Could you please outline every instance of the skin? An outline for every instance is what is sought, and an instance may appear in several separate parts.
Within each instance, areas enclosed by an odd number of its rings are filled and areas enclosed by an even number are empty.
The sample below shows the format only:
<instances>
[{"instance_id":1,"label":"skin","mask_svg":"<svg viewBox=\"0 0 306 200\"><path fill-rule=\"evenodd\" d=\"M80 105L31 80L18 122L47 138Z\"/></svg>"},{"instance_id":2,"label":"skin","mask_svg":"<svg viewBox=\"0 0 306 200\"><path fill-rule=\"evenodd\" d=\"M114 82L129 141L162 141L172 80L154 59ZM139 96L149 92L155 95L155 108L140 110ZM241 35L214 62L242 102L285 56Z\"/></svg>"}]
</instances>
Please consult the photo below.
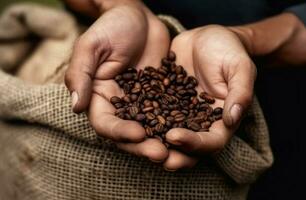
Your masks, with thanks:
<instances>
[{"instance_id":1,"label":"skin","mask_svg":"<svg viewBox=\"0 0 306 200\"><path fill-rule=\"evenodd\" d=\"M100 12L104 13L80 38L76 43L69 68L66 74L66 85L72 94L73 110L78 113L88 109L89 119L97 134L113 140L120 149L142 157L146 157L154 162L160 162L166 170L173 171L180 169L193 167L198 161L200 156L216 153L226 145L239 124L241 118L251 102L253 94L253 87L256 76L256 69L250 56L266 56L276 63L299 65L306 63L305 53L306 33L304 26L294 14L285 13L253 24L234 27L225 27L217 25L210 25L183 32L173 40L170 48L177 53L177 63L183 65L190 75L196 76L199 81L198 91L206 91L217 99L215 106L224 107L223 120L214 123L209 132L195 133L186 129L172 129L166 135L167 141L177 147L174 149L167 149L162 143L155 139L145 139L145 131L137 122L122 120L114 116L115 108L108 102L111 96L121 96L122 92L112 78L127 67L133 65L139 68L149 65L159 67L161 58L166 56L170 45L169 35L166 28L140 1L134 0L111 1L105 0L97 0L87 4L88 8L82 3L75 1L71 5L77 10L80 3L79 12L89 13L93 16Z\"/></svg>"}]
</instances>

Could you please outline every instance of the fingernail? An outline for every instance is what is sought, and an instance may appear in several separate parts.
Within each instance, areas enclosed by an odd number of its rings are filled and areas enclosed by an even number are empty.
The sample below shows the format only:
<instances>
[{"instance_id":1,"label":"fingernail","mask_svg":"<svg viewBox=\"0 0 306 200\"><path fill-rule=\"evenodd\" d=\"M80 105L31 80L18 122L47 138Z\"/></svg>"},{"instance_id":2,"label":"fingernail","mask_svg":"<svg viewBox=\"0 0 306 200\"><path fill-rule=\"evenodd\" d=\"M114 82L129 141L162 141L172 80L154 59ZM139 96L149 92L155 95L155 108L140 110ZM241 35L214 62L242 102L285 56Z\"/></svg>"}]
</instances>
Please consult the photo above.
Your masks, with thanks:
<instances>
[{"instance_id":1,"label":"fingernail","mask_svg":"<svg viewBox=\"0 0 306 200\"><path fill-rule=\"evenodd\" d=\"M150 161L151 161L155 163L161 163L163 161L150 159Z\"/></svg>"},{"instance_id":2,"label":"fingernail","mask_svg":"<svg viewBox=\"0 0 306 200\"><path fill-rule=\"evenodd\" d=\"M178 171L173 169L164 168L165 170L169 172L173 172Z\"/></svg>"},{"instance_id":3,"label":"fingernail","mask_svg":"<svg viewBox=\"0 0 306 200\"><path fill-rule=\"evenodd\" d=\"M242 106L238 104L234 104L231 108L230 113L232 120L232 125L235 125L240 119L242 115Z\"/></svg>"},{"instance_id":4,"label":"fingernail","mask_svg":"<svg viewBox=\"0 0 306 200\"><path fill-rule=\"evenodd\" d=\"M78 97L79 99L77 92L73 91L71 96L72 100L72 108L74 108L78 101Z\"/></svg>"}]
</instances>

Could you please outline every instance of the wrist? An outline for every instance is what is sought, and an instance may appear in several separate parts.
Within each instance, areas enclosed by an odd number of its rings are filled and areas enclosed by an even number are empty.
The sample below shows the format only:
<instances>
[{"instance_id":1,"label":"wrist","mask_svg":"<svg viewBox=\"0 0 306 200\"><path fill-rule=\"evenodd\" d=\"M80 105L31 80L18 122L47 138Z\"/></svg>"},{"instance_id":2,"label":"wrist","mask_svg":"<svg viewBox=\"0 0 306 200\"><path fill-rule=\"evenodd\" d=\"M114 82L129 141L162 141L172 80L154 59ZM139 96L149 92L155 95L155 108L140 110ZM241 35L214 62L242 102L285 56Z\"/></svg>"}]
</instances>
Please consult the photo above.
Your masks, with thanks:
<instances>
[{"instance_id":1,"label":"wrist","mask_svg":"<svg viewBox=\"0 0 306 200\"><path fill-rule=\"evenodd\" d=\"M300 21L295 15L288 13L285 13L272 17L262 21L251 24L241 26L229 27L229 29L235 33L239 38L244 45L250 55L255 56L262 56L273 53L283 47L294 38L297 33L300 29L302 23Z\"/></svg>"}]
</instances>

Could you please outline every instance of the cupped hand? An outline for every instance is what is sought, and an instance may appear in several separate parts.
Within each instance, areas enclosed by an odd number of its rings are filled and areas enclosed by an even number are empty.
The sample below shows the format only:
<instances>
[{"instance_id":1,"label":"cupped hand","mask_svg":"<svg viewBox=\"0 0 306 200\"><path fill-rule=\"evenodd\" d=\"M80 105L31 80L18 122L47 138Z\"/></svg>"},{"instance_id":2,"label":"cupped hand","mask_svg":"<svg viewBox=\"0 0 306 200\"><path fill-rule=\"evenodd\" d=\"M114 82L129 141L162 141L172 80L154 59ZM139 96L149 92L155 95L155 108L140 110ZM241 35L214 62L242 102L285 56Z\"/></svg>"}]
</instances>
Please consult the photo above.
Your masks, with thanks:
<instances>
[{"instance_id":1,"label":"cupped hand","mask_svg":"<svg viewBox=\"0 0 306 200\"><path fill-rule=\"evenodd\" d=\"M192 167L197 163L199 157L204 155L217 153L227 144L238 125L244 112L252 101L253 91L253 87L256 76L256 68L246 51L242 43L237 35L229 29L221 26L213 25L188 31L177 36L172 43L171 48L177 55L177 64L184 66L189 75L193 75L199 80L198 92L204 91L216 98L216 102L211 106L216 107L224 107L223 114L223 119L213 123L208 132L194 132L190 130L180 128L172 129L166 134L166 139L168 143L172 144L174 148L169 150L169 155L167 159L164 163L164 167L169 170L176 170L181 168Z\"/></svg>"},{"instance_id":2,"label":"cupped hand","mask_svg":"<svg viewBox=\"0 0 306 200\"><path fill-rule=\"evenodd\" d=\"M165 146L157 139L145 139L145 131L137 122L119 119L114 115L115 109L109 100L114 95L120 96L122 92L113 78L125 69L132 66L138 68L150 65L159 67L161 58L166 57L170 44L169 34L166 26L144 6L123 4L115 7L105 12L79 39L76 43L73 52L70 65L66 73L65 82L72 95L73 111L78 113L89 109L88 115L90 122L93 127L100 136L111 139L117 143L118 147L129 152L137 155L146 157L157 162L161 161L168 156L168 152Z\"/></svg>"}]
</instances>

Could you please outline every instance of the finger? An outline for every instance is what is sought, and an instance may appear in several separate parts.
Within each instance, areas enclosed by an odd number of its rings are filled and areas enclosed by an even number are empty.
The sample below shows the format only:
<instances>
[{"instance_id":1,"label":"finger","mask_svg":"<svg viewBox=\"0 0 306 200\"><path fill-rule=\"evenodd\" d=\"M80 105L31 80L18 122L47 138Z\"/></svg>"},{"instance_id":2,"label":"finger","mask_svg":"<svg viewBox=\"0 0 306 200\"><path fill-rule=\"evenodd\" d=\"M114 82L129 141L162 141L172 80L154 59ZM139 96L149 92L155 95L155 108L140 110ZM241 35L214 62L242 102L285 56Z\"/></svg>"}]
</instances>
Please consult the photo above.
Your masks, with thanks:
<instances>
[{"instance_id":1,"label":"finger","mask_svg":"<svg viewBox=\"0 0 306 200\"><path fill-rule=\"evenodd\" d=\"M90 106L89 117L91 124L97 133L99 135L103 137L111 139L118 142L138 142L143 141L146 135L144 128L137 122L129 120L124 120L119 118L114 115L115 109L110 103L109 101L98 95L94 93L91 104L95 106ZM103 112L102 110L96 108L103 108Z\"/></svg>"},{"instance_id":2,"label":"finger","mask_svg":"<svg viewBox=\"0 0 306 200\"><path fill-rule=\"evenodd\" d=\"M166 141L175 146L179 149L185 152L196 154L205 154L214 153L219 151L222 150L229 140L231 136L230 132L229 131L217 132L194 132L190 130L181 128L177 128L175 129L171 129L166 135ZM220 126L221 121L214 122L220 125L217 126ZM222 130L221 128L217 128L217 129Z\"/></svg>"},{"instance_id":3,"label":"finger","mask_svg":"<svg viewBox=\"0 0 306 200\"><path fill-rule=\"evenodd\" d=\"M180 169L187 168L191 168L197 164L198 160L196 157L189 156L179 151L170 149L168 158L166 160L163 165L164 169L168 171L176 171Z\"/></svg>"},{"instance_id":4,"label":"finger","mask_svg":"<svg viewBox=\"0 0 306 200\"><path fill-rule=\"evenodd\" d=\"M253 90L254 84L256 77L256 67L250 59L245 59L247 60L242 61L235 67L233 73L229 72L228 83L228 94L225 100L223 118L225 124L230 127L234 127L238 125L240 121L243 114L250 104L251 104L253 96Z\"/></svg>"},{"instance_id":5,"label":"finger","mask_svg":"<svg viewBox=\"0 0 306 200\"><path fill-rule=\"evenodd\" d=\"M107 49L106 45L101 44L101 41L96 41L92 35L93 34L87 34L85 33L75 44L69 67L65 75L65 83L67 87L72 94L72 107L74 112L79 113L85 110L88 106L90 101L92 89L92 83L93 79L98 63L105 57Z\"/></svg>"},{"instance_id":6,"label":"finger","mask_svg":"<svg viewBox=\"0 0 306 200\"><path fill-rule=\"evenodd\" d=\"M138 143L118 143L117 146L119 148L130 153L141 157L145 157L149 159L154 162L159 162L157 163L164 161L168 156L168 151L166 147L157 139L155 139L149 138L151 139L146 139L145 141Z\"/></svg>"}]
</instances>

